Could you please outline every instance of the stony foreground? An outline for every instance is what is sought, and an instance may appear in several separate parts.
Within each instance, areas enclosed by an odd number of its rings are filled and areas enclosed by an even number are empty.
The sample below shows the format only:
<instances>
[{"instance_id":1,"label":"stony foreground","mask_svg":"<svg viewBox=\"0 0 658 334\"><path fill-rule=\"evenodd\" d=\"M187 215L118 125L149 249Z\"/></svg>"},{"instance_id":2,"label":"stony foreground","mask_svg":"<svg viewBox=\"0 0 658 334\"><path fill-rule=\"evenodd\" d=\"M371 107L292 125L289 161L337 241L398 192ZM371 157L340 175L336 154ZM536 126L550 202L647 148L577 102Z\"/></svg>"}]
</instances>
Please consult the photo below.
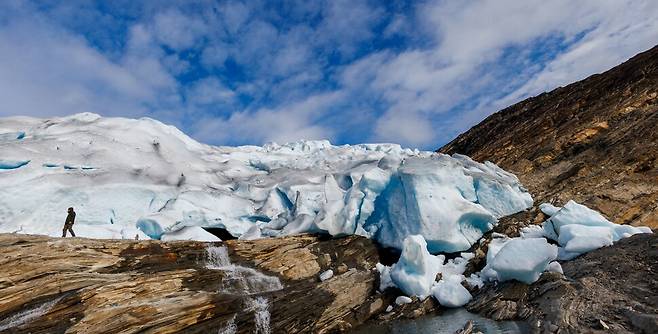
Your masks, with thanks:
<instances>
[{"instance_id":1,"label":"stony foreground","mask_svg":"<svg viewBox=\"0 0 658 334\"><path fill-rule=\"evenodd\" d=\"M374 293L376 273L371 270L378 260L377 250L370 240L358 237L324 240L308 235L256 241L228 241L214 246L225 246L234 264L254 268L259 272L236 272L206 268L208 260L207 248L209 244L197 242L178 242L99 240L75 238L64 239L25 235L0 234L0 332L31 333L175 333L212 333L232 328L239 332L322 332L350 328L386 306ZM237 293L236 274L259 278L261 274L279 277L283 289L276 291L250 281L251 291ZM336 273L332 279L322 282L318 280L319 273L331 268Z\"/></svg>"},{"instance_id":2,"label":"stony foreground","mask_svg":"<svg viewBox=\"0 0 658 334\"><path fill-rule=\"evenodd\" d=\"M0 332L17 333L219 333L235 331L239 333L283 333L348 331L367 321L389 321L400 318L412 318L440 311L432 298L398 307L389 313L383 311L400 292L377 293L378 279L376 270L371 270L380 259L377 247L368 239L354 236L336 239L307 235L249 241L232 240L220 243L102 240L74 238L66 239L14 234L0 234ZM579 333L600 332L629 333L657 333L658 327L658 234L637 235L562 264L566 276L547 272L533 285L514 282L486 285L466 308L497 320L523 320L530 323L535 332ZM209 249L224 249L232 264L214 262ZM335 275L322 283L318 277L329 268Z\"/></svg>"}]
</instances>

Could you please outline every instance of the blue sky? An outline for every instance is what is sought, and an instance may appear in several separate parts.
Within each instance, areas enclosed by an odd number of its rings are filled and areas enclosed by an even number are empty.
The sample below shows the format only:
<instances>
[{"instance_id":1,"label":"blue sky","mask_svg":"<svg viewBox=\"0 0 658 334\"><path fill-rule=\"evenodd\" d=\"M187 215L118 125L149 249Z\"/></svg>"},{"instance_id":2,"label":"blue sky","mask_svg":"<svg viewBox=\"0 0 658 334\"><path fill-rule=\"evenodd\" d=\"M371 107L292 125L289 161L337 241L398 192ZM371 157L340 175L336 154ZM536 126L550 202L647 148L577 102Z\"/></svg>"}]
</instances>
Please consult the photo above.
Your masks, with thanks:
<instances>
[{"instance_id":1,"label":"blue sky","mask_svg":"<svg viewBox=\"0 0 658 334\"><path fill-rule=\"evenodd\" d=\"M571 0L375 1L97 1L6 1L0 4L0 116L23 115L46 117L93 111L105 116L151 117L176 126L203 143L231 145L294 141L300 139L328 139L337 144L368 142L395 142L407 147L435 149L495 111L533 95L601 72L658 43L658 0Z\"/></svg>"}]
</instances>

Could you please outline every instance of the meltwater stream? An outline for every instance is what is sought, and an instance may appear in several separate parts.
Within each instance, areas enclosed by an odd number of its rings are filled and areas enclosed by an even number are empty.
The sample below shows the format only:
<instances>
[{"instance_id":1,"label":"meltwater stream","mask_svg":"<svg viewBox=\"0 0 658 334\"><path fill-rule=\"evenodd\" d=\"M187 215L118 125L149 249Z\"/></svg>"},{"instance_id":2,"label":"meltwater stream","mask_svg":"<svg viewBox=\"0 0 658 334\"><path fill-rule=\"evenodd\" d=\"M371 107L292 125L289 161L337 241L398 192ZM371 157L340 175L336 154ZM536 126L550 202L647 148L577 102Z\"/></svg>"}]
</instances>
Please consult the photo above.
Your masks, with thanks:
<instances>
[{"instance_id":1,"label":"meltwater stream","mask_svg":"<svg viewBox=\"0 0 658 334\"><path fill-rule=\"evenodd\" d=\"M362 334L404 334L408 333L429 334L452 334L463 328L467 321L472 320L474 327L474 333L479 332L490 334L513 334L526 333L530 332L528 327L525 323L510 321L495 321L469 312L462 308L451 309L439 315L433 316L428 316L411 320L399 320L384 324L367 324L356 329L351 333Z\"/></svg>"},{"instance_id":2,"label":"meltwater stream","mask_svg":"<svg viewBox=\"0 0 658 334\"><path fill-rule=\"evenodd\" d=\"M219 287L220 291L224 293L243 296L247 312L253 312L256 326L256 333L270 334L270 321L269 302L266 297L252 295L281 290L283 286L277 277L265 275L253 269L232 264L226 248L224 247L211 246L207 248L207 262L206 267L209 269L224 271L225 275ZM238 330L235 322L231 321L226 328L220 329L219 333L234 333Z\"/></svg>"}]
</instances>

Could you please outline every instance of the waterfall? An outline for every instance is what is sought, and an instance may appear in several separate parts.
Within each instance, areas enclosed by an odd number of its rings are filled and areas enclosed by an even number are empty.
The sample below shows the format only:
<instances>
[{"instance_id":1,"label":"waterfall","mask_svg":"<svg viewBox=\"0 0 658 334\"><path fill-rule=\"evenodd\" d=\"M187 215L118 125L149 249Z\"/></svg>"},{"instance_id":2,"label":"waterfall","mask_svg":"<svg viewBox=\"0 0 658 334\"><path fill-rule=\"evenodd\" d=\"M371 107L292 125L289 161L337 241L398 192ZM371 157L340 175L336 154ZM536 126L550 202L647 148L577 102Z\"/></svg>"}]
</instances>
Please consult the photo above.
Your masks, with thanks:
<instances>
[{"instance_id":1,"label":"waterfall","mask_svg":"<svg viewBox=\"0 0 658 334\"><path fill-rule=\"evenodd\" d=\"M221 270L225 274L220 284L219 288L220 292L234 295L244 296L244 303L247 311L254 313L254 319L257 333L270 334L270 324L269 301L263 297L251 297L252 295L281 290L283 287L278 277L266 275L254 269L238 265L232 264L226 247L211 246L207 248L207 259L206 268L214 270ZM233 318L225 328L220 330L220 333L234 333L237 329Z\"/></svg>"},{"instance_id":2,"label":"waterfall","mask_svg":"<svg viewBox=\"0 0 658 334\"><path fill-rule=\"evenodd\" d=\"M236 295L251 295L280 290L284 288L277 277L265 275L251 268L236 265L231 263L227 249L223 247L212 246L207 248L208 260L206 267L209 269L224 271L225 275L221 283L220 288L221 292Z\"/></svg>"},{"instance_id":3,"label":"waterfall","mask_svg":"<svg viewBox=\"0 0 658 334\"><path fill-rule=\"evenodd\" d=\"M221 328L218 330L218 334L235 334L237 331L237 327L235 323L235 317L236 319L235 313L232 319L231 317L231 320L229 320L226 326L227 327Z\"/></svg>"},{"instance_id":4,"label":"waterfall","mask_svg":"<svg viewBox=\"0 0 658 334\"><path fill-rule=\"evenodd\" d=\"M14 315L1 321L0 322L0 332L23 324L31 321L45 314L56 304L62 299L62 296L51 301L42 304Z\"/></svg>"},{"instance_id":5,"label":"waterfall","mask_svg":"<svg viewBox=\"0 0 658 334\"><path fill-rule=\"evenodd\" d=\"M254 317L256 325L256 333L269 334L270 332L270 321L269 304L267 299L263 297L258 297L254 299L249 298L248 301L250 308L254 313Z\"/></svg>"}]
</instances>

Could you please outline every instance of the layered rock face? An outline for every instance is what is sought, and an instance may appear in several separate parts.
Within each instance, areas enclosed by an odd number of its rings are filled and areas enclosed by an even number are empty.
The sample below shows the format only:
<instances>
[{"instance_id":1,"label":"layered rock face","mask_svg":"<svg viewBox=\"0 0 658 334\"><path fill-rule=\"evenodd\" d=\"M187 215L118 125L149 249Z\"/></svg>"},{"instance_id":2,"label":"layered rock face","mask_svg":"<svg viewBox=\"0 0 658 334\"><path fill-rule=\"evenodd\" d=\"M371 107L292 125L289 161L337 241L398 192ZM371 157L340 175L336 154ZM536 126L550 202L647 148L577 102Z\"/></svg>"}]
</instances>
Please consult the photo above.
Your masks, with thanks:
<instances>
[{"instance_id":1,"label":"layered rock face","mask_svg":"<svg viewBox=\"0 0 658 334\"><path fill-rule=\"evenodd\" d=\"M0 234L0 247L3 251L0 265L0 332L21 333L169 333L182 332L191 333L226 332L249 333L290 332L323 332L349 329L383 309L385 303L373 296L377 274L371 270L379 260L376 249L369 239L354 236L323 241L316 236L304 235L254 241L229 241L222 243L99 240L74 238L60 239L40 236ZM335 275L321 283L317 276L331 268Z\"/></svg>"},{"instance_id":2,"label":"layered rock face","mask_svg":"<svg viewBox=\"0 0 658 334\"><path fill-rule=\"evenodd\" d=\"M601 212L615 223L641 225L658 228L658 120L658 47L649 50L606 72L523 101L492 115L439 150L444 153L462 153L480 161L488 160L517 175L532 194L536 203L553 201L560 205L571 199Z\"/></svg>"}]
</instances>

